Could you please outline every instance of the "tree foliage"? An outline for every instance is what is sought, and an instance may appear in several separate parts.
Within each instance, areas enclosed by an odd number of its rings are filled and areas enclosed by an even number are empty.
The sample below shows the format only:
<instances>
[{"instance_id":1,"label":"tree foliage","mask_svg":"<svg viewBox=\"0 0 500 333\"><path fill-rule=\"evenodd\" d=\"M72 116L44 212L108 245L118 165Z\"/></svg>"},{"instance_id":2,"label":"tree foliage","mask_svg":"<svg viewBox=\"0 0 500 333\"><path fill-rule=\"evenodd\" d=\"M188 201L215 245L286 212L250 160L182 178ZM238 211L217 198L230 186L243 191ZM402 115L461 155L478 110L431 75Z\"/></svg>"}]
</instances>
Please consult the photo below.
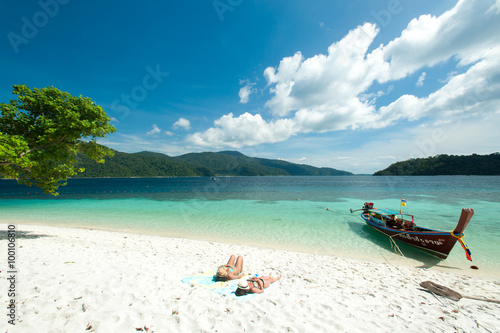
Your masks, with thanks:
<instances>
[{"instance_id":1,"label":"tree foliage","mask_svg":"<svg viewBox=\"0 0 500 333\"><path fill-rule=\"evenodd\" d=\"M474 154L466 156L450 155L444 154L426 158L417 158L395 163L383 170L378 171L373 175L500 175L500 154L498 152L488 155L482 155Z\"/></svg>"},{"instance_id":2,"label":"tree foliage","mask_svg":"<svg viewBox=\"0 0 500 333\"><path fill-rule=\"evenodd\" d=\"M64 185L67 178L75 175L84 170L77 170L75 164L77 162L76 155L80 153L95 161L103 163L105 156L112 156L112 151L96 143L96 139L116 131L115 127L109 124L110 119L102 108L87 97L76 97L52 87L31 89L25 85L14 85L13 95L17 95L17 100L12 100L8 103L0 103L0 174L8 178L15 178L20 183L30 186L34 185L42 188L45 192L57 195L56 191L59 186Z\"/></svg>"}]
</instances>

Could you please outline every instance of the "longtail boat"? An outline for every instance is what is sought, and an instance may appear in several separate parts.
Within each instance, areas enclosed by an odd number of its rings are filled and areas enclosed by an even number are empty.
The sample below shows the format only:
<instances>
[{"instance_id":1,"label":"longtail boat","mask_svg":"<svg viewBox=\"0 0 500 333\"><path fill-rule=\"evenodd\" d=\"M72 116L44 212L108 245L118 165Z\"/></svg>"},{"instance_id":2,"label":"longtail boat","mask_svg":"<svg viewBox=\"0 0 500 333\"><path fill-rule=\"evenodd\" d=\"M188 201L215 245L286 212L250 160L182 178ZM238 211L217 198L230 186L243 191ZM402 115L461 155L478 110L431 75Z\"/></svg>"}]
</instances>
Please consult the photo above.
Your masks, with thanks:
<instances>
[{"instance_id":1,"label":"longtail boat","mask_svg":"<svg viewBox=\"0 0 500 333\"><path fill-rule=\"evenodd\" d=\"M466 254L468 260L472 260L470 251L463 240L464 235L463 232L468 224L474 213L472 208L463 209L457 225L453 231L442 231L421 227L415 224L413 215L407 214L389 209L384 209L374 208L374 204L370 202L365 202L363 208L358 210L351 210L351 212L362 210L361 219L372 228L393 239L426 251L442 259L446 259L457 241L460 243Z\"/></svg>"}]
</instances>

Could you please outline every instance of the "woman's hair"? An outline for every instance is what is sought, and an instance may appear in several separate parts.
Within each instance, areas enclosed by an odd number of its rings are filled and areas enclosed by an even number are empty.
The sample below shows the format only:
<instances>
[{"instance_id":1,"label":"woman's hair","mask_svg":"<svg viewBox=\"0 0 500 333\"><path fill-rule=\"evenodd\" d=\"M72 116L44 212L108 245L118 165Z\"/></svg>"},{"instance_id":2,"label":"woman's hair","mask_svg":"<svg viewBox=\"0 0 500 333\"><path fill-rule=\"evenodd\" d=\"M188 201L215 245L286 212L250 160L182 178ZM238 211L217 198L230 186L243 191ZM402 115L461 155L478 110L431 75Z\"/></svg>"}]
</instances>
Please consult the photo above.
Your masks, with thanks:
<instances>
[{"instance_id":1,"label":"woman's hair","mask_svg":"<svg viewBox=\"0 0 500 333\"><path fill-rule=\"evenodd\" d=\"M228 271L227 267L226 267L220 266L222 267L219 267L216 274L217 278L225 278L228 274L227 270Z\"/></svg>"},{"instance_id":2,"label":"woman's hair","mask_svg":"<svg viewBox=\"0 0 500 333\"><path fill-rule=\"evenodd\" d=\"M236 296L243 296L248 294L249 292L249 291L245 289L237 288L237 290L235 292Z\"/></svg>"}]
</instances>

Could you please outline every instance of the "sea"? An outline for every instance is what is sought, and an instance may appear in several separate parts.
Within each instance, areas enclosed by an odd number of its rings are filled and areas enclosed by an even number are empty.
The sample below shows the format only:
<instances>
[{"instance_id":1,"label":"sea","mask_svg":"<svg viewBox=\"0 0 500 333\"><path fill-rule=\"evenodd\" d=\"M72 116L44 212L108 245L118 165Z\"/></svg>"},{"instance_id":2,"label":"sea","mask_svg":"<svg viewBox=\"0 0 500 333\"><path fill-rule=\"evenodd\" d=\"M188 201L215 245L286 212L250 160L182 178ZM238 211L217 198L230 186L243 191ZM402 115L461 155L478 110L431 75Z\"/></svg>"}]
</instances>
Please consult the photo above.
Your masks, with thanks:
<instances>
[{"instance_id":1,"label":"sea","mask_svg":"<svg viewBox=\"0 0 500 333\"><path fill-rule=\"evenodd\" d=\"M32 224L109 230L194 239L288 250L345 257L391 263L409 263L414 266L431 268L468 269L473 265L488 274L500 274L500 176L282 176L276 177L106 178L77 178L68 180L67 185L59 188L59 196L46 195L38 188L19 185L13 180L0 179L0 213L2 224ZM447 260L442 260L422 251L403 244L395 248L388 238L363 223L358 212L351 213L350 209L360 209L364 202L373 202L377 208L390 208L414 215L417 225L434 229L453 231L463 208L473 208L475 213L464 233L464 240L472 254L472 263L468 261L460 244L456 244ZM400 207L402 198L408 200L405 207Z\"/></svg>"}]
</instances>

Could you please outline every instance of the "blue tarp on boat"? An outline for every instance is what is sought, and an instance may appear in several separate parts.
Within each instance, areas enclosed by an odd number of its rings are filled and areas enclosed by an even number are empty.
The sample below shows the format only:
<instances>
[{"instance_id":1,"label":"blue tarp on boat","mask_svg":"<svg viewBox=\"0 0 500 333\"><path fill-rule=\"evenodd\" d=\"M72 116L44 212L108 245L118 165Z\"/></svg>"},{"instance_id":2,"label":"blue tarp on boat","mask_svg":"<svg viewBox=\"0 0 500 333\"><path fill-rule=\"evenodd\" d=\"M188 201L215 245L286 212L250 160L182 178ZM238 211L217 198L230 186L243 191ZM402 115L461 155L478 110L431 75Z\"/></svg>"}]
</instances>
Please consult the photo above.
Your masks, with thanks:
<instances>
[{"instance_id":1,"label":"blue tarp on boat","mask_svg":"<svg viewBox=\"0 0 500 333\"><path fill-rule=\"evenodd\" d=\"M378 213L382 215L399 215L400 213L400 212L389 209L371 209L370 211L374 213Z\"/></svg>"}]
</instances>

